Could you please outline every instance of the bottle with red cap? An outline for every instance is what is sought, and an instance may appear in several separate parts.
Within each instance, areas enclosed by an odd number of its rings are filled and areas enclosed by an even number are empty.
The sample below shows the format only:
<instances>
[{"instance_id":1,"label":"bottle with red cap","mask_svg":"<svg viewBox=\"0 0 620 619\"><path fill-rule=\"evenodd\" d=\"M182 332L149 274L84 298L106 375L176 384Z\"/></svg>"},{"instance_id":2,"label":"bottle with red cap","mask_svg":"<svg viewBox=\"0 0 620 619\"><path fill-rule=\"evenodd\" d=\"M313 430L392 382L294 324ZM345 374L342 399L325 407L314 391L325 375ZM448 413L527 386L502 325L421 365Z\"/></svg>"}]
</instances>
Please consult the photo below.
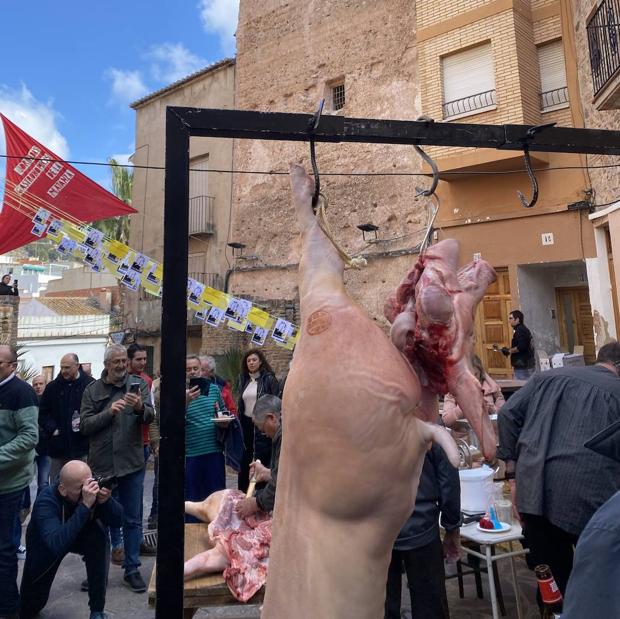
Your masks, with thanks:
<instances>
[{"instance_id":1,"label":"bottle with red cap","mask_svg":"<svg viewBox=\"0 0 620 619\"><path fill-rule=\"evenodd\" d=\"M559 618L561 614L563 606L563 597L548 565L542 564L535 567L535 573L538 583L539 589L544 607L543 615L543 619L550 619Z\"/></svg>"}]
</instances>

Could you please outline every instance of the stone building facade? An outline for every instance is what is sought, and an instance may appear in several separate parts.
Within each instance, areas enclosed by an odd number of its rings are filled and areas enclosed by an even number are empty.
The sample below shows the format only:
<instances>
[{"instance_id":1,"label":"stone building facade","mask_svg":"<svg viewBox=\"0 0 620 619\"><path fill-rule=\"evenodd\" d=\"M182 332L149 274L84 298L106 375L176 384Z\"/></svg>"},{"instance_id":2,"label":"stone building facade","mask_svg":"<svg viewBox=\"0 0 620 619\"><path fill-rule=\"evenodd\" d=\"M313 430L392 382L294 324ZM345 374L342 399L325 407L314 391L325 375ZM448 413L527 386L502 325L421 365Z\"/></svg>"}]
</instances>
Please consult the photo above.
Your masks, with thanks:
<instances>
[{"instance_id":1,"label":"stone building facade","mask_svg":"<svg viewBox=\"0 0 620 619\"><path fill-rule=\"evenodd\" d=\"M573 31L573 11L568 0L483 0L356 3L345 0L312 2L269 0L259 3L241 0L237 33L236 107L243 109L313 113L320 98L326 97L326 113L365 118L415 119L420 113L445 122L466 123L583 126ZM482 256L498 270L499 282L490 289L476 319L477 352L495 375L510 375L509 363L493 350L493 344L507 344L511 336L506 317L511 309L523 308L540 349L550 354L584 345L588 362L594 359L595 347L589 292L588 262L597 255L588 211L571 206L587 200L590 181L580 166L584 157L569 154L535 153L532 158L539 175L540 197L535 209L523 209L517 197L517 189L529 196L531 191L521 152L479 149L428 148L443 174L437 193L441 203L434 240L450 237L460 240L463 263ZM348 291L384 327L383 300L411 266L427 217L427 199L415 199L415 186L429 183L417 177L323 176L322 181L329 203L329 216L338 239L350 253L370 253L369 267L344 275ZM234 181L232 235L253 259L252 268L239 268L230 276L231 290L242 296L294 299L297 295L295 269L300 247L286 177L243 176ZM391 145L318 144L318 168L324 172L406 172L427 171L411 148ZM455 57L485 45L488 50L489 76L488 105L476 105L478 93L470 93L474 105L457 114L449 113L447 67ZM238 169L283 170L291 160L310 166L307 144L245 141L235 146L234 165ZM553 43L562 83L551 93L542 89L549 81L548 66L541 64ZM365 222L379 226L378 242L367 246L356 226ZM337 89L345 90L344 106L335 105Z\"/></svg>"},{"instance_id":2,"label":"stone building facade","mask_svg":"<svg viewBox=\"0 0 620 619\"><path fill-rule=\"evenodd\" d=\"M591 0L573 0L576 56L584 123L587 128L594 129L620 130L620 58L617 52L617 42L620 35L620 17L617 3ZM591 168L588 173L593 191L592 197L594 204L600 205L590 217L593 224L598 257L594 263L598 276L598 285L592 294L596 297L594 311L596 340L598 347L618 337L620 326L620 296L620 270L617 266L620 262L620 184L617 167L602 167L617 164L617 156L588 155L584 159Z\"/></svg>"},{"instance_id":3,"label":"stone building facade","mask_svg":"<svg viewBox=\"0 0 620 619\"><path fill-rule=\"evenodd\" d=\"M0 344L7 344L13 346L17 344L19 309L19 297L2 295L0 298Z\"/></svg>"}]
</instances>

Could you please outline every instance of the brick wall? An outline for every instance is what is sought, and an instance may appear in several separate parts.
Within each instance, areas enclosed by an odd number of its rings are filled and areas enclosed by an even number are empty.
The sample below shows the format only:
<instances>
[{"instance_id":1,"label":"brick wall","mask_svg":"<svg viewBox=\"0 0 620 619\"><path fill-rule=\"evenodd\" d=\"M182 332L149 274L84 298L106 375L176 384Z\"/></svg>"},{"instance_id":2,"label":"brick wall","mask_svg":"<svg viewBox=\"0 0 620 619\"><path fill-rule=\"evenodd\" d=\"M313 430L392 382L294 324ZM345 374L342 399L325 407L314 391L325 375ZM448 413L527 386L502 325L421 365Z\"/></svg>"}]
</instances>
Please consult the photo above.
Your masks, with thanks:
<instances>
[{"instance_id":1,"label":"brick wall","mask_svg":"<svg viewBox=\"0 0 620 619\"><path fill-rule=\"evenodd\" d=\"M254 347L250 340L250 335L240 333L222 326L215 328L206 325L202 331L201 354L221 355L230 349L238 348L244 351ZM262 299L250 298L250 300L267 311L273 316L285 319L298 325L300 320L298 299L294 300L276 299ZM277 376L281 378L287 370L292 356L292 352L276 345L273 339L269 338L261 348Z\"/></svg>"},{"instance_id":2,"label":"brick wall","mask_svg":"<svg viewBox=\"0 0 620 619\"><path fill-rule=\"evenodd\" d=\"M15 346L17 341L19 308L19 297L2 295L0 298L0 344L7 344Z\"/></svg>"}]
</instances>

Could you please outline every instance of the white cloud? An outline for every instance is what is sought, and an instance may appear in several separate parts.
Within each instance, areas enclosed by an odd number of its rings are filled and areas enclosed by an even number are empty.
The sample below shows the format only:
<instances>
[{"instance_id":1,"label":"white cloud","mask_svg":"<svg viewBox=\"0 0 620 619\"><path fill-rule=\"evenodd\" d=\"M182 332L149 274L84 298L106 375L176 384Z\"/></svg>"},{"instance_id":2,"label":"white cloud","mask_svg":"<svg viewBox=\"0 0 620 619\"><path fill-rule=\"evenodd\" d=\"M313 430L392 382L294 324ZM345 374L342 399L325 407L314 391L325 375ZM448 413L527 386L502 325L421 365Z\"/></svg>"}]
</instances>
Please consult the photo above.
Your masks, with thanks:
<instances>
[{"instance_id":1,"label":"white cloud","mask_svg":"<svg viewBox=\"0 0 620 619\"><path fill-rule=\"evenodd\" d=\"M131 165L131 163L128 159L133 155L133 151L132 153L128 153L116 154L111 155L110 159L114 159L119 165L123 166L127 165Z\"/></svg>"},{"instance_id":2,"label":"white cloud","mask_svg":"<svg viewBox=\"0 0 620 619\"><path fill-rule=\"evenodd\" d=\"M203 68L210 63L206 60L197 56L191 52L181 43L163 43L159 45L153 46L146 56L148 59L152 60L151 71L155 79L167 85L191 74Z\"/></svg>"},{"instance_id":3,"label":"white cloud","mask_svg":"<svg viewBox=\"0 0 620 619\"><path fill-rule=\"evenodd\" d=\"M12 89L4 85L0 85L0 111L11 121L62 158L67 159L69 155L69 147L66 139L58 129L56 123L59 116L53 107L53 102L44 103L36 99L26 85L22 84L19 89ZM0 135L0 147L4 146L4 138ZM1 152L6 152L4 147Z\"/></svg>"},{"instance_id":4,"label":"white cloud","mask_svg":"<svg viewBox=\"0 0 620 619\"><path fill-rule=\"evenodd\" d=\"M127 71L115 68L110 68L105 72L105 76L112 82L112 100L120 105L124 106L142 97L147 94L149 90L143 81L139 71Z\"/></svg>"},{"instance_id":5,"label":"white cloud","mask_svg":"<svg viewBox=\"0 0 620 619\"><path fill-rule=\"evenodd\" d=\"M234 55L236 47L235 39L234 37L237 26L239 6L239 0L200 0L198 6L204 29L208 32L214 32L219 36L222 49L227 55Z\"/></svg>"}]
</instances>

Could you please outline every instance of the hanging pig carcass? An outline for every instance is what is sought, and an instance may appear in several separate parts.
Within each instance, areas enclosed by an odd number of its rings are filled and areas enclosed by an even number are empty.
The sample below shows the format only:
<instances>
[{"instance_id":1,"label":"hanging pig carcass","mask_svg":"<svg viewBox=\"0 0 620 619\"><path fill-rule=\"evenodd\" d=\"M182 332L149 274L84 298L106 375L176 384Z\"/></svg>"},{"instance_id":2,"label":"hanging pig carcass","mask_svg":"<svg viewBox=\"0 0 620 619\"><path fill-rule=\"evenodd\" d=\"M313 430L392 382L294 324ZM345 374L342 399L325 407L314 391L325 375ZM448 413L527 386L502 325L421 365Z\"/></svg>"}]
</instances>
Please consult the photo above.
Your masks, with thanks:
<instances>
[{"instance_id":1,"label":"hanging pig carcass","mask_svg":"<svg viewBox=\"0 0 620 619\"><path fill-rule=\"evenodd\" d=\"M430 441L438 441L456 466L458 458L453 441L443 429L417 418L429 412L433 372L425 376L423 385L400 349L425 337L434 338L433 322L450 325L444 336L445 348L437 353L451 356L449 340L457 344L456 355L468 354L468 346L458 344L464 336L449 329L471 329L471 320L459 319L460 312L475 310L474 296L465 303L466 290L458 284L452 252L443 266L434 260L430 285L440 280L453 303L435 291L427 296L424 292L424 268L417 267L414 305L419 301L421 311L413 309L403 291L390 303L397 347L347 294L343 284L343 260L318 225L311 207L313 181L300 166L291 166L291 186L303 244L299 273L302 334L297 346L284 393L283 438L263 619L350 619L375 619L383 615L386 578L393 542L413 507L424 455ZM487 457L495 450L489 442L492 430L485 412L470 406L463 409L475 428L482 431ZM452 358L446 365L462 378L468 365ZM436 293L442 304L435 312L432 307ZM450 271L443 280L439 273L444 267ZM416 329L416 320L422 320L420 329Z\"/></svg>"}]
</instances>

